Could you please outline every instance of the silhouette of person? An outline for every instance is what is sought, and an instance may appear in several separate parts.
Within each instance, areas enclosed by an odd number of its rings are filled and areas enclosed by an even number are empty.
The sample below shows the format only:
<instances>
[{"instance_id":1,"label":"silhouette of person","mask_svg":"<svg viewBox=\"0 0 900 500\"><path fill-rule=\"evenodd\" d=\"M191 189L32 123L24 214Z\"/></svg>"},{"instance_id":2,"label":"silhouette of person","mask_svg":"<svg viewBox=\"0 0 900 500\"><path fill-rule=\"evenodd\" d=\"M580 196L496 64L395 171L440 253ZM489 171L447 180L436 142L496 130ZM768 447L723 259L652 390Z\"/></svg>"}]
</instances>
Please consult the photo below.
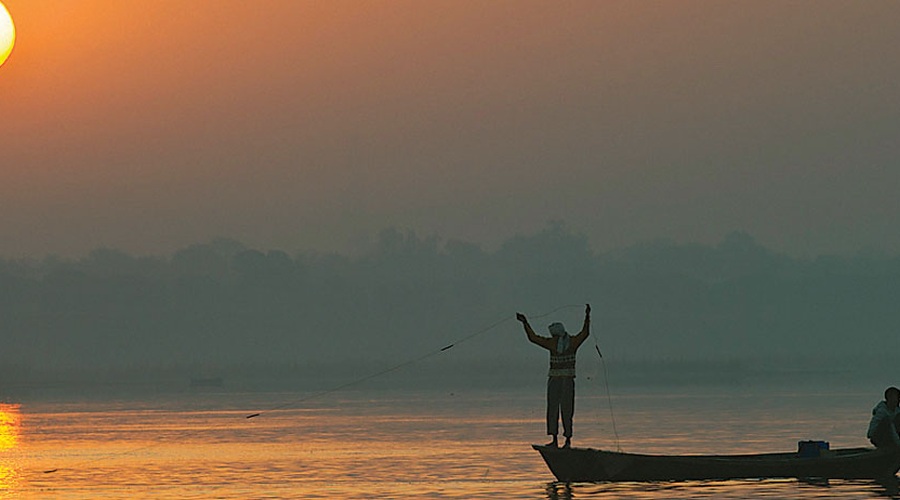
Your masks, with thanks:
<instances>
[{"instance_id":1,"label":"silhouette of person","mask_svg":"<svg viewBox=\"0 0 900 500\"><path fill-rule=\"evenodd\" d=\"M548 435L552 435L552 440L547 446L558 447L559 416L561 412L565 441L564 448L571 448L572 426L574 411L574 399L576 352L590 333L590 305L586 304L583 329L573 337L567 333L563 324L556 322L548 326L551 337L542 337L535 333L524 314L517 312L516 317L522 324L529 341L548 350L550 354L550 367L548 375L546 423Z\"/></svg>"},{"instance_id":2,"label":"silhouette of person","mask_svg":"<svg viewBox=\"0 0 900 500\"><path fill-rule=\"evenodd\" d=\"M900 434L898 434L897 421L900 416L900 411L898 411L898 405L900 405L900 390L896 387L890 387L885 390L884 396L884 400L878 403L872 410L872 416L867 432L867 436L872 443L878 448L893 447L900 448Z\"/></svg>"}]
</instances>

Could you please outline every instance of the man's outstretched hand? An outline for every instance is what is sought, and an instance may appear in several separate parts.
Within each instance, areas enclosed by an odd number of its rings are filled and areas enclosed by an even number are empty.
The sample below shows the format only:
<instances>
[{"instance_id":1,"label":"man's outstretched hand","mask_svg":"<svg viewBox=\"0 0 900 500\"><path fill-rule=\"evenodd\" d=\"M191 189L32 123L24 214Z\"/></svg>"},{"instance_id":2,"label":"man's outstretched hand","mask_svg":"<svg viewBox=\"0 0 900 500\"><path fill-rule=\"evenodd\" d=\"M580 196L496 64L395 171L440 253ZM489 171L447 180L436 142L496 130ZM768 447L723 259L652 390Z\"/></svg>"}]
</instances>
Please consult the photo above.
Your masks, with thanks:
<instances>
[{"instance_id":1,"label":"man's outstretched hand","mask_svg":"<svg viewBox=\"0 0 900 500\"><path fill-rule=\"evenodd\" d=\"M591 308L590 304L586 304L585 315L589 315L591 312Z\"/></svg>"},{"instance_id":2,"label":"man's outstretched hand","mask_svg":"<svg viewBox=\"0 0 900 500\"><path fill-rule=\"evenodd\" d=\"M516 319L524 324L525 323L527 323L527 319L524 314L516 312Z\"/></svg>"}]
</instances>

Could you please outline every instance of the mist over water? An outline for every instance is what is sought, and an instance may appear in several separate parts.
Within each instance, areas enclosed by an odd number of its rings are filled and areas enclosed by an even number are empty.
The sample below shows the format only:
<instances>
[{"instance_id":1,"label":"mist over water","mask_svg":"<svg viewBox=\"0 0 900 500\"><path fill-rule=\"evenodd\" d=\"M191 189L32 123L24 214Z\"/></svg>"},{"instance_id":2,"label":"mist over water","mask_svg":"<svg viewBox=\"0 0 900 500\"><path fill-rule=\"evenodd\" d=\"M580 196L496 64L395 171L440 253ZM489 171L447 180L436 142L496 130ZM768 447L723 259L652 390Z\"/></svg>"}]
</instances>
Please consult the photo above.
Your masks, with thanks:
<instances>
[{"instance_id":1,"label":"mist over water","mask_svg":"<svg viewBox=\"0 0 900 500\"><path fill-rule=\"evenodd\" d=\"M546 371L546 353L528 343L513 315L517 310L536 318L535 327L542 334L550 321L563 321L571 332L579 330L585 301L594 307L593 338L621 384L742 384L800 379L867 380L879 387L888 383L900 314L894 301L900 294L900 258L868 255L798 258L770 252L745 233L731 233L715 246L654 241L606 253L594 253L585 237L560 223L551 223L543 231L510 239L493 252L470 243L392 229L384 230L374 244L354 255L301 253L252 249L230 239L187 247L170 256L140 257L102 248L81 259L0 260L0 327L4 333L4 349L0 350L0 390L5 395L71 391L80 386L103 386L114 391L190 390L190 384L233 390L323 390L403 364L453 344L453 348L371 382L371 386L435 388L460 382L485 387L519 387L539 381ZM593 344L580 352L580 363L596 354Z\"/></svg>"}]
</instances>

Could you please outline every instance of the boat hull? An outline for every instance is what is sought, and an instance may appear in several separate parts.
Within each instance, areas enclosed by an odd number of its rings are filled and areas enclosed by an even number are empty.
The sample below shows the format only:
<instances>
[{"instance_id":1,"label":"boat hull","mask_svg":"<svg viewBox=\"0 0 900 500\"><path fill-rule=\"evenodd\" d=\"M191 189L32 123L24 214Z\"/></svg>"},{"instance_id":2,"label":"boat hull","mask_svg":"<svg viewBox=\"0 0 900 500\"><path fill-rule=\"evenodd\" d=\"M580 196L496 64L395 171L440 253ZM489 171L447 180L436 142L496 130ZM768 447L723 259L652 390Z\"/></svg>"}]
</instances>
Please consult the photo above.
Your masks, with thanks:
<instances>
[{"instance_id":1,"label":"boat hull","mask_svg":"<svg viewBox=\"0 0 900 500\"><path fill-rule=\"evenodd\" d=\"M797 453L778 453L747 455L688 455L674 456L622 453L586 448L575 448L567 449L532 445L542 456L553 474L561 482L701 480L767 478L805 478L870 479L887 478L895 475L900 467L900 452L861 448L831 450L818 457L799 457Z\"/></svg>"}]
</instances>

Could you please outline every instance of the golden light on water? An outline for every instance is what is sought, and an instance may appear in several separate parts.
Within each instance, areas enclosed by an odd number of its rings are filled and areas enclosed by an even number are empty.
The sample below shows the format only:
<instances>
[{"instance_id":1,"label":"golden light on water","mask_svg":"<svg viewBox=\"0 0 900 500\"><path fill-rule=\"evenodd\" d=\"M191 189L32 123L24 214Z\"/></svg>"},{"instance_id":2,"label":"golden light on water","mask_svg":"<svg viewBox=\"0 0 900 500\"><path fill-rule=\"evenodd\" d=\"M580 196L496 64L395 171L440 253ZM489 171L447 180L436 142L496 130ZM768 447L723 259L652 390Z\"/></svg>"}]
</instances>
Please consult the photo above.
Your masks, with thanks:
<instances>
[{"instance_id":1,"label":"golden light on water","mask_svg":"<svg viewBox=\"0 0 900 500\"><path fill-rule=\"evenodd\" d=\"M18 441L18 419L18 406L14 405L0 405L0 452L14 448Z\"/></svg>"},{"instance_id":2,"label":"golden light on water","mask_svg":"<svg viewBox=\"0 0 900 500\"><path fill-rule=\"evenodd\" d=\"M15 28L11 17L8 11L0 1L0 65L1 67L12 51L15 41Z\"/></svg>"},{"instance_id":3,"label":"golden light on water","mask_svg":"<svg viewBox=\"0 0 900 500\"><path fill-rule=\"evenodd\" d=\"M0 491L11 489L15 483L17 478L16 471L12 468L0 464Z\"/></svg>"},{"instance_id":4,"label":"golden light on water","mask_svg":"<svg viewBox=\"0 0 900 500\"><path fill-rule=\"evenodd\" d=\"M20 428L19 409L19 405L8 405L0 404L0 491L8 490L14 487L18 478L15 462L9 456L18 445Z\"/></svg>"}]
</instances>

